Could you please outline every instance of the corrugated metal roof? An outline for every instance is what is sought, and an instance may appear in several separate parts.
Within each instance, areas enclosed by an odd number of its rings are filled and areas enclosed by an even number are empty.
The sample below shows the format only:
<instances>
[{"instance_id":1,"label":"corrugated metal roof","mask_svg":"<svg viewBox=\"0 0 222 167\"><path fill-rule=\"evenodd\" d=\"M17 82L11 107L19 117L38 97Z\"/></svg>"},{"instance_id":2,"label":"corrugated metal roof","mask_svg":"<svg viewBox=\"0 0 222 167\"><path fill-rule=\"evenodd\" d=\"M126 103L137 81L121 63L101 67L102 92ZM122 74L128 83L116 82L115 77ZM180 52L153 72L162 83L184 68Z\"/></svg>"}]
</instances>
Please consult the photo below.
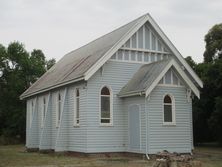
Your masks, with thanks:
<instances>
[{"instance_id":1,"label":"corrugated metal roof","mask_svg":"<svg viewBox=\"0 0 222 167\"><path fill-rule=\"evenodd\" d=\"M83 77L84 73L96 62L108 51L127 33L139 22L143 19L145 15L115 30L91 42L86 45L79 48L67 54L59 61L48 71L40 78L28 89L19 97L21 98L25 98L44 91L52 89L57 85L64 84L79 78Z\"/></svg>"},{"instance_id":2,"label":"corrugated metal roof","mask_svg":"<svg viewBox=\"0 0 222 167\"><path fill-rule=\"evenodd\" d=\"M172 59L165 59L167 60L163 60L144 65L139 68L139 69L128 82L120 91L118 96L122 96L122 97L134 94L143 93L145 93L145 90L148 89L157 77L164 69L166 66Z\"/></svg>"}]
</instances>

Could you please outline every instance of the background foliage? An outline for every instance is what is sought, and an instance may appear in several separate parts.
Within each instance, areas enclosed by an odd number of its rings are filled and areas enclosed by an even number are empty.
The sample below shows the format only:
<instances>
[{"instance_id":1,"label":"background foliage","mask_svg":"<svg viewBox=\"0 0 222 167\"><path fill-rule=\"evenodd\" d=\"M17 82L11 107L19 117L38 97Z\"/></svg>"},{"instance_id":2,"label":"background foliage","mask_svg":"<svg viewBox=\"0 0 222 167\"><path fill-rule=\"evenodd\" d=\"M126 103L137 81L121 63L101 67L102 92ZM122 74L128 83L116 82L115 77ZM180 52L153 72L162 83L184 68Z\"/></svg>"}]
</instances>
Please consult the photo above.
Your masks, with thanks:
<instances>
[{"instance_id":1,"label":"background foliage","mask_svg":"<svg viewBox=\"0 0 222 167\"><path fill-rule=\"evenodd\" d=\"M2 143L20 142L25 140L25 127L26 105L25 101L20 101L19 97L22 93L55 63L55 59L46 60L45 56L41 50L35 49L30 53L27 52L23 44L18 42L12 42L6 47L0 44L0 70L3 74L0 78L0 139Z\"/></svg>"},{"instance_id":2,"label":"background foliage","mask_svg":"<svg viewBox=\"0 0 222 167\"><path fill-rule=\"evenodd\" d=\"M202 80L205 86L201 89L201 98L199 99L195 98L193 102L194 133L194 137L195 143L212 142L217 142L222 144L222 84L222 24L217 24L211 28L205 37L205 43L206 43L204 55L204 62L198 64L193 61L191 57L186 58L187 61L196 72Z\"/></svg>"}]
</instances>

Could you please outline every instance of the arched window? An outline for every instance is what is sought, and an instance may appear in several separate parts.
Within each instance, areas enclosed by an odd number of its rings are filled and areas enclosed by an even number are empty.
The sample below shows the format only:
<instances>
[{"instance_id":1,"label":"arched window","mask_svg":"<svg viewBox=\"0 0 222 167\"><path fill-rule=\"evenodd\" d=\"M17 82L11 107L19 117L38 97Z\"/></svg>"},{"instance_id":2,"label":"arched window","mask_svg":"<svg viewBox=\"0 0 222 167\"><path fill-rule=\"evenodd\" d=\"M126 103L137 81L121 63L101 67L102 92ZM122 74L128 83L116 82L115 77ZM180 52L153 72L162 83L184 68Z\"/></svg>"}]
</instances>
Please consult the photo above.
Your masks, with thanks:
<instances>
[{"instance_id":1,"label":"arched window","mask_svg":"<svg viewBox=\"0 0 222 167\"><path fill-rule=\"evenodd\" d=\"M108 87L104 86L101 90L100 95L100 118L101 116L100 123L103 124L110 124L108 125L112 124L112 93Z\"/></svg>"},{"instance_id":2,"label":"arched window","mask_svg":"<svg viewBox=\"0 0 222 167\"><path fill-rule=\"evenodd\" d=\"M60 123L61 115L62 102L61 95L62 94L58 93L57 100L57 117L56 126L58 127Z\"/></svg>"},{"instance_id":3,"label":"arched window","mask_svg":"<svg viewBox=\"0 0 222 167\"><path fill-rule=\"evenodd\" d=\"M163 113L164 117L163 120L164 124L175 124L175 112L174 101L173 96L167 95L164 96L163 105L163 109L164 115Z\"/></svg>"},{"instance_id":4,"label":"arched window","mask_svg":"<svg viewBox=\"0 0 222 167\"><path fill-rule=\"evenodd\" d=\"M42 112L42 118L41 127L43 128L45 116L46 114L46 101L45 97L43 97L43 101Z\"/></svg>"},{"instance_id":5,"label":"arched window","mask_svg":"<svg viewBox=\"0 0 222 167\"><path fill-rule=\"evenodd\" d=\"M74 106L75 104L74 109L74 126L78 126L79 124L79 118L80 104L80 98L79 100L80 94L78 87L76 90L75 88L74 97L75 102Z\"/></svg>"}]
</instances>

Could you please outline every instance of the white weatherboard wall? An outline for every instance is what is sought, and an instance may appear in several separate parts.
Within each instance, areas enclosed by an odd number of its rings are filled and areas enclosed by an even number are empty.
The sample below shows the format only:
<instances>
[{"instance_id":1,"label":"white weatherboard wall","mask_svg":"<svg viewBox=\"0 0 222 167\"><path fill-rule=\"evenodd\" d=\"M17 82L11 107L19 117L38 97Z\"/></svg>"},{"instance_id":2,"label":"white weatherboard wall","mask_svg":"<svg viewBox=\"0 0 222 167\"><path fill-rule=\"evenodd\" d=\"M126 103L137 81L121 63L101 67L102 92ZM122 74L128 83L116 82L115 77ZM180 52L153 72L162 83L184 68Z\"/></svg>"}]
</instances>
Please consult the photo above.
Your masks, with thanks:
<instances>
[{"instance_id":1,"label":"white weatherboard wall","mask_svg":"<svg viewBox=\"0 0 222 167\"><path fill-rule=\"evenodd\" d=\"M148 120L148 152L152 154L163 150L167 150L171 152L187 153L191 152L192 146L192 136L191 127L192 129L191 120L191 102L188 102L186 95L186 87L174 87L170 86L170 87L157 86L152 92L150 98L147 102ZM163 96L168 93L173 95L175 100L176 124L175 126L169 126L163 125L163 105L161 105L163 102Z\"/></svg>"},{"instance_id":2,"label":"white weatherboard wall","mask_svg":"<svg viewBox=\"0 0 222 167\"><path fill-rule=\"evenodd\" d=\"M128 119L127 118L127 112L124 111L123 100L122 98L116 97L122 87L127 83L132 76L139 68L142 65L137 63L133 63L117 62L109 61L103 66L102 75L100 69L88 80L87 87L87 148L87 152L121 152L127 150L127 132L128 128L127 123ZM100 103L99 105L100 91L101 87L107 85L112 89L113 95L113 126L101 126L100 123Z\"/></svg>"},{"instance_id":3,"label":"white weatherboard wall","mask_svg":"<svg viewBox=\"0 0 222 167\"><path fill-rule=\"evenodd\" d=\"M68 141L68 148L67 148L69 151L86 152L86 112L86 89L85 84L77 84L70 87L69 86L67 97L67 108L68 106L67 120ZM80 121L79 126L73 126L74 112L73 112L75 104L74 103L74 93L76 88L79 88L80 96Z\"/></svg>"},{"instance_id":4,"label":"white weatherboard wall","mask_svg":"<svg viewBox=\"0 0 222 167\"><path fill-rule=\"evenodd\" d=\"M66 95L65 92L65 88L59 89L55 91L51 92L49 99L48 97L49 93L35 97L31 99L27 100L27 118L26 125L27 123L26 130L27 134L26 135L26 146L29 148L39 148L40 150L49 149L55 149L55 151L73 151L86 152L86 95L86 91L85 84L81 83L77 83L66 88ZM75 128L73 125L74 95L74 91L77 87L80 91L80 126ZM64 109L61 118L62 119L59 127L56 127L56 116L57 98L58 92L61 92L62 104L64 104L63 109ZM47 109L45 120L42 127L42 117L43 97L47 98L46 99ZM33 116L31 125L30 126L31 112L31 102L36 100L35 105L35 111Z\"/></svg>"}]
</instances>

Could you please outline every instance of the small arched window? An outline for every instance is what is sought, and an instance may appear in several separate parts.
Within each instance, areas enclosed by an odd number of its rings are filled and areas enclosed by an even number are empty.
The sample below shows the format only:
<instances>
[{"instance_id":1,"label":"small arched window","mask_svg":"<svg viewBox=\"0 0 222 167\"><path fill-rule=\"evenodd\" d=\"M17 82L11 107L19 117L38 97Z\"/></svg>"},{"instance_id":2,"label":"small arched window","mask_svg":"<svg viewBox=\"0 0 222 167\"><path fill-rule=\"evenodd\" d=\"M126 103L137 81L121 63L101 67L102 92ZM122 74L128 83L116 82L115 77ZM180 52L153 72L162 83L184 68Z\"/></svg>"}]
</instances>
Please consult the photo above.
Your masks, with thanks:
<instances>
[{"instance_id":1,"label":"small arched window","mask_svg":"<svg viewBox=\"0 0 222 167\"><path fill-rule=\"evenodd\" d=\"M164 124L174 124L175 122L175 112L174 101L173 97L169 95L165 95L164 98L163 102L163 106L164 118L163 117Z\"/></svg>"},{"instance_id":2,"label":"small arched window","mask_svg":"<svg viewBox=\"0 0 222 167\"><path fill-rule=\"evenodd\" d=\"M100 118L101 116L100 123L103 124L112 124L112 94L109 88L105 86L101 89L100 96Z\"/></svg>"}]
</instances>

